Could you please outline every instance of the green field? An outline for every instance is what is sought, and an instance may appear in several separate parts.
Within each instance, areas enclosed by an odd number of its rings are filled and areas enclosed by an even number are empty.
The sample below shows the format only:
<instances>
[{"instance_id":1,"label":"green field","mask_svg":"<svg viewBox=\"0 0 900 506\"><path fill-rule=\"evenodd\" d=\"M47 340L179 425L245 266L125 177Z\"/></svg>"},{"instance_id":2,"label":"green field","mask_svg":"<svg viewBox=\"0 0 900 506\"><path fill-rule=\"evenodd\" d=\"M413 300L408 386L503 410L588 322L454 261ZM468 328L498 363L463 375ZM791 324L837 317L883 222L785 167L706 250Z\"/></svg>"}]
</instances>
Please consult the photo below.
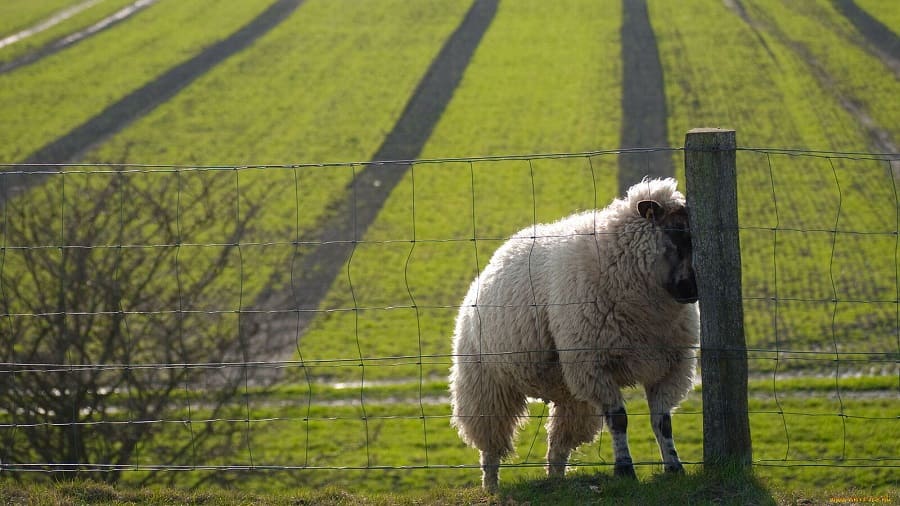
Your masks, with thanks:
<instances>
[{"instance_id":1,"label":"green field","mask_svg":"<svg viewBox=\"0 0 900 506\"><path fill-rule=\"evenodd\" d=\"M38 3L27 0L11 0L3 3L1 14L0 31L4 37L25 29L37 24L46 18L64 9L79 3L78 0L51 0Z\"/></svg>"},{"instance_id":2,"label":"green field","mask_svg":"<svg viewBox=\"0 0 900 506\"><path fill-rule=\"evenodd\" d=\"M887 27L896 27L900 22L900 13L898 13L896 9L889 8L885 8L885 2L882 0L860 0L855 3L862 8L871 16Z\"/></svg>"},{"instance_id":3,"label":"green field","mask_svg":"<svg viewBox=\"0 0 900 506\"><path fill-rule=\"evenodd\" d=\"M416 403L417 392L401 387L368 388L362 405L355 389L318 387L311 397L299 390L249 399L253 421L243 424L244 407L238 406L233 414L234 422L247 429L229 443L242 449L239 454L225 459L184 457L175 464L187 466L252 466L280 470L258 473L234 470L197 471L167 478L173 484L187 485L200 478L211 484L237 486L246 491L287 491L297 487L314 489L333 484L349 491L428 491L434 482L453 487L474 487L480 482L476 451L463 446L448 423L449 407L441 400L440 384L426 385L423 405ZM751 383L751 417L756 475L780 491L802 483L800 489L863 490L879 495L897 490L891 466L899 449L896 437L896 418L890 414L897 401L882 389L891 387L891 381L875 382L845 381L838 399L833 382L812 382L810 390L795 390L796 384L778 385L760 381ZM517 452L500 475L508 486L520 480L539 480L544 472L546 405L531 404L530 418L518 435ZM641 481L650 482L661 472L656 443L650 428L645 401L635 392L629 393L630 441ZM699 391L692 393L673 418L677 448L689 471L700 469L696 463L702 461L701 412ZM571 459L576 476L610 475L612 448L606 432L598 440L579 449ZM152 466L159 462L156 442L150 442L134 466ZM158 437L174 441L191 437L186 425L171 425ZM197 455L212 455L221 442L214 439L198 443ZM125 480L139 480L145 474L137 470ZM309 405L291 400L292 396L309 399ZM194 418L201 420L204 413L194 407ZM405 398L409 404L395 404L392 400Z\"/></svg>"},{"instance_id":4,"label":"green field","mask_svg":"<svg viewBox=\"0 0 900 506\"><path fill-rule=\"evenodd\" d=\"M6 63L61 39L73 33L87 28L115 13L121 9L134 3L134 0L105 0L88 5L84 10L80 9L70 17L16 43L0 48L0 62ZM27 5L8 5L7 1L1 9L9 9L11 16L2 16L7 23L18 23L20 27L26 28L36 23L36 16L46 17L48 13L56 12L60 8L56 5L62 2L54 1L52 2L31 2ZM7 33L7 26L0 26L0 33ZM12 4L25 3L16 1Z\"/></svg>"},{"instance_id":5,"label":"green field","mask_svg":"<svg viewBox=\"0 0 900 506\"><path fill-rule=\"evenodd\" d=\"M361 230L310 324L274 355L251 355L250 360L284 362L286 372L273 393L245 388L246 400L225 424L242 424L241 440L205 440L185 466L249 466L264 469L162 473L151 478L183 488L200 483L259 493L333 485L352 492L426 492L435 481L452 488L477 484L476 452L464 447L449 426L445 387L454 317L467 287L507 236L527 226L607 204L616 194L623 96L621 27L626 18L620 2L503 0L434 129L369 228ZM900 265L898 175L883 158L830 152L871 153L900 141L900 81L829 0L647 1L662 70L669 146L681 147L687 130L705 125L736 128L744 306L751 375L751 416L756 476L778 490L896 493L900 340ZM116 216L142 216L134 230L106 230L90 255L117 254L117 240L132 248L177 246L175 270L152 280L149 287L175 301L183 281L194 279L229 242L242 215L259 208L211 289L212 295L142 316L143 306L124 307L132 328L148 328L177 309L215 314L220 328L239 336L240 312L290 288L308 242L314 242L350 183L382 145L434 60L473 4L472 0L306 0L290 16L242 50L88 147L75 166L2 204L3 220L27 220L49 210L59 213L24 243L1 242L0 298L6 298L3 281L31 294L62 285L53 266L28 274L20 248L71 246L61 228L89 211L117 178L128 178L134 191L117 193L103 220L113 224ZM17 163L246 25L276 0L161 0L126 21L0 78L0 164ZM509 498L542 475L542 405L534 404L512 463L502 474ZM26 54L54 39L88 25L131 2L105 0L47 31L0 50L0 63ZM190 424L166 423L143 445L123 483L136 484L190 432ZM680 453L691 464L702 460L701 397L694 392L674 419ZM0 39L77 2L16 2L0 4ZM578 450L578 479L609 473L610 445L606 436ZM633 405L632 451L640 462L658 459L641 400ZM861 0L856 3L897 33L900 3ZM203 417L204 387L190 386L185 395L197 424ZM31 309L23 300L4 300L5 319L24 318ZM177 210L177 224L155 222L154 204ZM158 363L166 352L142 341L142 362ZM652 483L658 464L639 465L641 480ZM683 180L683 153L675 152L675 176ZM533 153L570 153L574 155L522 157ZM76 314L108 309L69 307ZM106 164L131 164L124 174ZM171 419L185 418L181 401Z\"/></svg>"}]
</instances>

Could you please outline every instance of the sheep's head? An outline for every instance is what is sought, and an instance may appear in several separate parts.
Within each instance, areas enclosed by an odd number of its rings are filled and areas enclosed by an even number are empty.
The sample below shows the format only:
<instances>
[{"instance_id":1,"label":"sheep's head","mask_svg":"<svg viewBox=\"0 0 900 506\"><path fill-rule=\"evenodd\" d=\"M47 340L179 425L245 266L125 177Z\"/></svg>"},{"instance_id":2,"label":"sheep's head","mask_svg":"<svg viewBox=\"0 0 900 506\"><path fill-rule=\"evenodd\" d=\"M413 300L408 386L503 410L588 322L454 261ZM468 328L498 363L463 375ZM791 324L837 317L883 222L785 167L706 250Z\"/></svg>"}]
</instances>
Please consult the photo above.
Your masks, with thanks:
<instances>
[{"instance_id":1,"label":"sheep's head","mask_svg":"<svg viewBox=\"0 0 900 506\"><path fill-rule=\"evenodd\" d=\"M661 232L661 248L663 252L658 264L658 271L662 279L662 285L671 296L678 302L684 304L695 303L698 299L697 286L694 269L692 263L692 244L687 207L681 205L668 210L655 200L640 200L637 205L640 215L654 224Z\"/></svg>"}]
</instances>

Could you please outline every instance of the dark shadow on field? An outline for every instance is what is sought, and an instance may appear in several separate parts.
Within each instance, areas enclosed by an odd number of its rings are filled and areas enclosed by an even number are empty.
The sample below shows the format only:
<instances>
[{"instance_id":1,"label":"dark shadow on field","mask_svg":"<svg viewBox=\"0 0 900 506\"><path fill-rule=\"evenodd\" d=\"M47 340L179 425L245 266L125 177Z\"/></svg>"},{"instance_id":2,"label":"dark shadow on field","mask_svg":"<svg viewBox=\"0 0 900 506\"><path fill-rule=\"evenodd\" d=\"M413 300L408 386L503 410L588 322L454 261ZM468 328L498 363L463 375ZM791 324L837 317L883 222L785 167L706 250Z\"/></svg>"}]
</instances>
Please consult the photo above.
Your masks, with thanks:
<instances>
[{"instance_id":1,"label":"dark shadow on field","mask_svg":"<svg viewBox=\"0 0 900 506\"><path fill-rule=\"evenodd\" d=\"M876 55L883 60L886 65L891 68L896 75L900 76L900 37L879 21L857 5L853 0L834 0L834 4L838 9L856 28L873 48Z\"/></svg>"},{"instance_id":2,"label":"dark shadow on field","mask_svg":"<svg viewBox=\"0 0 900 506\"><path fill-rule=\"evenodd\" d=\"M722 472L692 471L682 475L674 475L660 472L649 478L638 481L613 476L611 471L592 475L585 473L572 474L562 479L545 478L536 480L523 480L505 485L501 479L500 489L504 504L636 504L747 505L773 505L777 503L770 491L751 472L732 470Z\"/></svg>"},{"instance_id":3,"label":"dark shadow on field","mask_svg":"<svg viewBox=\"0 0 900 506\"><path fill-rule=\"evenodd\" d=\"M650 24L646 0L623 0L623 20L621 31L623 74L622 103L621 148L626 149L668 146L667 113L663 76L655 35ZM674 164L670 150L620 154L618 159L619 169L619 194L624 194L627 189L645 176L656 177L670 177L674 175Z\"/></svg>"},{"instance_id":4,"label":"dark shadow on field","mask_svg":"<svg viewBox=\"0 0 900 506\"><path fill-rule=\"evenodd\" d=\"M284 341L284 352L294 352L287 343L293 343L306 329L315 316L320 304L352 255L357 241L361 240L397 184L403 179L410 165L407 161L418 157L461 80L470 60L496 13L499 0L475 0L461 23L445 43L418 85L397 122L372 158L373 162L357 167L355 176L342 197L330 205L316 229L319 234L312 245L298 247L292 271L290 291L282 290L263 295L257 302L257 307L265 310L286 309L298 312L266 315L261 332L269 340Z\"/></svg>"},{"instance_id":5,"label":"dark shadow on field","mask_svg":"<svg viewBox=\"0 0 900 506\"><path fill-rule=\"evenodd\" d=\"M278 0L246 25L228 37L214 44L192 58L180 64L111 105L95 116L64 135L37 150L19 165L6 170L16 174L4 174L0 179L0 206L16 194L43 181L39 173L47 169L33 164L63 164L76 162L89 150L120 131L173 97L178 92L227 58L246 48L253 42L279 24L301 5L304 0Z\"/></svg>"}]
</instances>

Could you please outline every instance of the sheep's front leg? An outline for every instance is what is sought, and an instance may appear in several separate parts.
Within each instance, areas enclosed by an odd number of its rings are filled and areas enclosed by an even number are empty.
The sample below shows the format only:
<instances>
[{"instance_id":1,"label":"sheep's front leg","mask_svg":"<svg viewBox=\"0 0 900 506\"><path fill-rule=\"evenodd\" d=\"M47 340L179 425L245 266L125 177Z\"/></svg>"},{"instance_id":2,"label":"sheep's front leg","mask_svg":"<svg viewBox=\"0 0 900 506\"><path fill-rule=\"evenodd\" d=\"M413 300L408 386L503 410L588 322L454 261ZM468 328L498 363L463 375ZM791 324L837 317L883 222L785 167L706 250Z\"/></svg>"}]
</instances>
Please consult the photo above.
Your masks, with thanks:
<instances>
[{"instance_id":1,"label":"sheep's front leg","mask_svg":"<svg viewBox=\"0 0 900 506\"><path fill-rule=\"evenodd\" d=\"M606 420L612 437L615 460L614 475L631 478L636 478L627 438L627 428L628 422L627 415L623 402L618 405L605 411Z\"/></svg>"},{"instance_id":2,"label":"sheep's front leg","mask_svg":"<svg viewBox=\"0 0 900 506\"><path fill-rule=\"evenodd\" d=\"M671 416L669 412L651 412L651 424L659 446L661 455L664 462L666 472L671 472L682 473L684 470L677 453L672 434L672 429Z\"/></svg>"},{"instance_id":3,"label":"sheep's front leg","mask_svg":"<svg viewBox=\"0 0 900 506\"><path fill-rule=\"evenodd\" d=\"M666 472L680 473L684 471L675 447L672 430L671 412L674 396L663 387L658 385L647 389L648 404L651 412L651 425L659 446L661 456L663 460Z\"/></svg>"}]
</instances>

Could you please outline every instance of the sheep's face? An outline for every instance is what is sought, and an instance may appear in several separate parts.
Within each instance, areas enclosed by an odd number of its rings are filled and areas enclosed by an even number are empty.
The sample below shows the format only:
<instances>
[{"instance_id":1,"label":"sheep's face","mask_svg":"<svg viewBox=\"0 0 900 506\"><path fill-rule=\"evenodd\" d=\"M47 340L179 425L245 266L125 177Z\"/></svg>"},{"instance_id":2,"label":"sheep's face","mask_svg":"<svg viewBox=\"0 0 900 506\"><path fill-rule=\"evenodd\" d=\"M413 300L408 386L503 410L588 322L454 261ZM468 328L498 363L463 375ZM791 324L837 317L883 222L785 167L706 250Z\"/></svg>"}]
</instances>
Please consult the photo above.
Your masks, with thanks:
<instances>
[{"instance_id":1,"label":"sheep's face","mask_svg":"<svg viewBox=\"0 0 900 506\"><path fill-rule=\"evenodd\" d=\"M695 303L698 299L697 286L694 269L692 263L692 245L687 208L683 206L667 212L655 201L645 200L638 203L638 209L641 215L655 224L661 231L661 245L662 255L658 265L663 287L678 302L684 304Z\"/></svg>"}]
</instances>

